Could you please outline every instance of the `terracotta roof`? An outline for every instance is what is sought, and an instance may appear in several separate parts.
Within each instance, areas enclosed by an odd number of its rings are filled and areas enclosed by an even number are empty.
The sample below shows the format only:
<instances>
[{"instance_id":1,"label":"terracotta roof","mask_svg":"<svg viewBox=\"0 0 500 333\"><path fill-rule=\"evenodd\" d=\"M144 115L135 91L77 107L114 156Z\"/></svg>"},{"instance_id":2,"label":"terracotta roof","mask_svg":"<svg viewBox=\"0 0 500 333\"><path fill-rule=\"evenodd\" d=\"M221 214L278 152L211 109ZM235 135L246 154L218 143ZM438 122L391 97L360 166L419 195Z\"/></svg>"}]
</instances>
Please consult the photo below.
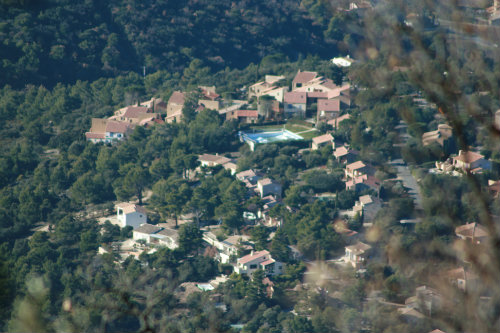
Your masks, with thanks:
<instances>
[{"instance_id":1,"label":"terracotta roof","mask_svg":"<svg viewBox=\"0 0 500 333\"><path fill-rule=\"evenodd\" d=\"M125 112L123 115L123 117L128 118L139 118L140 115L147 113L151 110L150 109L146 107L138 106L130 106L128 107L127 107Z\"/></svg>"},{"instance_id":2,"label":"terracotta roof","mask_svg":"<svg viewBox=\"0 0 500 333\"><path fill-rule=\"evenodd\" d=\"M274 181L269 178L265 178L260 180L257 182L263 186L266 185L269 185L273 183L273 182Z\"/></svg>"},{"instance_id":3,"label":"terracotta roof","mask_svg":"<svg viewBox=\"0 0 500 333\"><path fill-rule=\"evenodd\" d=\"M459 160L466 163L471 163L479 160L484 158L484 156L478 153L473 152L469 151L460 151L458 156L452 158L458 160Z\"/></svg>"},{"instance_id":4,"label":"terracotta roof","mask_svg":"<svg viewBox=\"0 0 500 333\"><path fill-rule=\"evenodd\" d=\"M328 142L332 142L334 139L332 135L328 133L317 137L315 137L311 140L316 144L319 144Z\"/></svg>"},{"instance_id":5,"label":"terracotta roof","mask_svg":"<svg viewBox=\"0 0 500 333\"><path fill-rule=\"evenodd\" d=\"M346 246L346 248L356 254L362 254L371 249L371 246L367 244L360 242L357 243L357 244L349 246Z\"/></svg>"},{"instance_id":6,"label":"terracotta roof","mask_svg":"<svg viewBox=\"0 0 500 333\"><path fill-rule=\"evenodd\" d=\"M308 92L306 93L308 98L327 98L328 94L325 92L315 91L313 92Z\"/></svg>"},{"instance_id":7,"label":"terracotta roof","mask_svg":"<svg viewBox=\"0 0 500 333\"><path fill-rule=\"evenodd\" d=\"M334 156L337 158L347 155L349 152L348 148L344 147L346 146L342 146L338 148L334 151Z\"/></svg>"},{"instance_id":8,"label":"terracotta roof","mask_svg":"<svg viewBox=\"0 0 500 333\"><path fill-rule=\"evenodd\" d=\"M130 127L128 123L121 122L115 121L108 121L106 125L106 132L117 133L124 133L128 131Z\"/></svg>"},{"instance_id":9,"label":"terracotta roof","mask_svg":"<svg viewBox=\"0 0 500 333\"><path fill-rule=\"evenodd\" d=\"M138 212L144 214L146 214L146 211L144 207L136 204L130 203L119 203L121 204L117 204L116 207L122 209L125 215L126 214L132 213L134 212Z\"/></svg>"},{"instance_id":10,"label":"terracotta roof","mask_svg":"<svg viewBox=\"0 0 500 333\"><path fill-rule=\"evenodd\" d=\"M305 104L307 100L307 94L304 92L297 92L294 91L290 92L286 92L284 95L284 102L290 104Z\"/></svg>"},{"instance_id":11,"label":"terracotta roof","mask_svg":"<svg viewBox=\"0 0 500 333\"><path fill-rule=\"evenodd\" d=\"M360 169L367 166L361 161L357 161L355 162L350 164L346 166L347 169L354 170Z\"/></svg>"},{"instance_id":12,"label":"terracotta roof","mask_svg":"<svg viewBox=\"0 0 500 333\"><path fill-rule=\"evenodd\" d=\"M374 202L373 201L373 200L371 196L369 195L364 195L359 197L359 202L364 205L366 205Z\"/></svg>"},{"instance_id":13,"label":"terracotta roof","mask_svg":"<svg viewBox=\"0 0 500 333\"><path fill-rule=\"evenodd\" d=\"M179 91L174 91L168 101L169 105L170 103L174 104L183 105L185 101L185 94Z\"/></svg>"},{"instance_id":14,"label":"terracotta roof","mask_svg":"<svg viewBox=\"0 0 500 333\"><path fill-rule=\"evenodd\" d=\"M319 99L317 103L317 110L319 111L332 112L339 112L340 110L340 100L338 99L327 100L325 99Z\"/></svg>"},{"instance_id":15,"label":"terracotta roof","mask_svg":"<svg viewBox=\"0 0 500 333\"><path fill-rule=\"evenodd\" d=\"M275 263L275 260L273 259L269 259L259 264L262 266L266 266L270 264Z\"/></svg>"},{"instance_id":16,"label":"terracotta roof","mask_svg":"<svg viewBox=\"0 0 500 333\"><path fill-rule=\"evenodd\" d=\"M487 237L489 234L486 228L483 226L475 222L467 224L457 227L456 226L455 232L457 235L469 238L476 237Z\"/></svg>"},{"instance_id":17,"label":"terracotta roof","mask_svg":"<svg viewBox=\"0 0 500 333\"><path fill-rule=\"evenodd\" d=\"M140 226L133 231L134 232L146 234L154 234L162 230L162 228L157 226L145 223Z\"/></svg>"},{"instance_id":18,"label":"terracotta roof","mask_svg":"<svg viewBox=\"0 0 500 333\"><path fill-rule=\"evenodd\" d=\"M307 71L301 72L300 69L293 80L293 83L306 83L310 81L316 77L317 76L317 72L309 72Z\"/></svg>"},{"instance_id":19,"label":"terracotta roof","mask_svg":"<svg viewBox=\"0 0 500 333\"><path fill-rule=\"evenodd\" d=\"M247 170L237 173L236 176L238 179L244 178L255 177L256 175L255 171L251 169L249 170Z\"/></svg>"},{"instance_id":20,"label":"terracotta roof","mask_svg":"<svg viewBox=\"0 0 500 333\"><path fill-rule=\"evenodd\" d=\"M105 139L105 133L100 133L86 132L85 134L87 139Z\"/></svg>"},{"instance_id":21,"label":"terracotta roof","mask_svg":"<svg viewBox=\"0 0 500 333\"><path fill-rule=\"evenodd\" d=\"M224 164L232 161L228 158L223 156L217 155L207 154L203 154L198 156L200 161L204 161L211 162L219 164Z\"/></svg>"},{"instance_id":22,"label":"terracotta roof","mask_svg":"<svg viewBox=\"0 0 500 333\"><path fill-rule=\"evenodd\" d=\"M258 117L258 110L237 110L236 113L238 117Z\"/></svg>"},{"instance_id":23,"label":"terracotta roof","mask_svg":"<svg viewBox=\"0 0 500 333\"><path fill-rule=\"evenodd\" d=\"M239 259L238 258L238 263L244 264L252 261L261 257L268 256L270 256L269 252L266 250L262 250L264 251L258 251L252 254L247 255Z\"/></svg>"}]
</instances>

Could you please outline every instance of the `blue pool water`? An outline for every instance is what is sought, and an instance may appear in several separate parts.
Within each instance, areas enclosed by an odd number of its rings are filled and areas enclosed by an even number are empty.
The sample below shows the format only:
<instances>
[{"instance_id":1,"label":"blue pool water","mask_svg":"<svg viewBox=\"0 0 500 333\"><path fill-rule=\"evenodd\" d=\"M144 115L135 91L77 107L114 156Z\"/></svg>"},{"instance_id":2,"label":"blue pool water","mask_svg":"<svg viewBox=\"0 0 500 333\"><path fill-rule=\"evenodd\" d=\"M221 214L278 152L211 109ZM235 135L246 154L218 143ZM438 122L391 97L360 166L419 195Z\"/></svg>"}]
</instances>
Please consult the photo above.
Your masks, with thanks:
<instances>
[{"instance_id":1,"label":"blue pool water","mask_svg":"<svg viewBox=\"0 0 500 333\"><path fill-rule=\"evenodd\" d=\"M304 138L299 135L293 133L287 130L282 130L278 131L260 132L252 133L240 132L240 136L243 141L251 141L259 144L276 142L280 141L297 140L301 140Z\"/></svg>"}]
</instances>

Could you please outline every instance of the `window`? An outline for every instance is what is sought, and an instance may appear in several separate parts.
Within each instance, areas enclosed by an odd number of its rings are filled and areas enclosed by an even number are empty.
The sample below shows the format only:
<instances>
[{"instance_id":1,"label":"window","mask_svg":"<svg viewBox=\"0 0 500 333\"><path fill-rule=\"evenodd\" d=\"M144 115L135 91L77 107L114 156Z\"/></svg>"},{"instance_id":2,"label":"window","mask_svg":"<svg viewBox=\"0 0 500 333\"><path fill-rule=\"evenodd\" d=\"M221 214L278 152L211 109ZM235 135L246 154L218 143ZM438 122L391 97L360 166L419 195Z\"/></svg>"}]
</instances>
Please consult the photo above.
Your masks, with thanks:
<instances>
[{"instance_id":1,"label":"window","mask_svg":"<svg viewBox=\"0 0 500 333\"><path fill-rule=\"evenodd\" d=\"M257 265L256 264L252 264L252 266L251 264L249 268L252 269L256 269L257 267Z\"/></svg>"}]
</instances>

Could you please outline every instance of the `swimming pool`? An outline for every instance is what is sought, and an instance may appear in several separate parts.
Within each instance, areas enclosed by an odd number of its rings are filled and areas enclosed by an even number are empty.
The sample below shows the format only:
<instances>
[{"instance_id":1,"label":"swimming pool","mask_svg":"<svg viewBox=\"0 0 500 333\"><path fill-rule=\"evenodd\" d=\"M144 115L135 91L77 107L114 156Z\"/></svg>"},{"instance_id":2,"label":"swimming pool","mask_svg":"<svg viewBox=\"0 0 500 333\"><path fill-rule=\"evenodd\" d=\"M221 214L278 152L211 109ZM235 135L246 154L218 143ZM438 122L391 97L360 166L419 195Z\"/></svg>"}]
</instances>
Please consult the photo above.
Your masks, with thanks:
<instances>
[{"instance_id":1,"label":"swimming pool","mask_svg":"<svg viewBox=\"0 0 500 333\"><path fill-rule=\"evenodd\" d=\"M254 132L239 132L240 140L249 144L252 150L254 150L256 144L263 144L277 142L295 140L303 140L303 137L287 130L283 129L278 131Z\"/></svg>"}]
</instances>

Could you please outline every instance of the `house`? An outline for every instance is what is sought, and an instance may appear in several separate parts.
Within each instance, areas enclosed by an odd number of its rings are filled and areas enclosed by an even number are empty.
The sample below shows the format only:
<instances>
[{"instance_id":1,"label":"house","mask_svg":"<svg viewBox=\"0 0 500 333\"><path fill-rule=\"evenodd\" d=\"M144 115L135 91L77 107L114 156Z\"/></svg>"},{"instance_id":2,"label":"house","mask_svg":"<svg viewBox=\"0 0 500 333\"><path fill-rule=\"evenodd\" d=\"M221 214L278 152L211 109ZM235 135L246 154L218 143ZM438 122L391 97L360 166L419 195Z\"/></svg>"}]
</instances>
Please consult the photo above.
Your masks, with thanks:
<instances>
[{"instance_id":1,"label":"house","mask_svg":"<svg viewBox=\"0 0 500 333\"><path fill-rule=\"evenodd\" d=\"M248 255L242 257L238 259L234 271L239 274L251 275L258 269L264 270L265 274L269 276L279 275L283 273L284 269L284 263L279 262L273 259L270 254L266 249L262 251L252 252Z\"/></svg>"},{"instance_id":2,"label":"house","mask_svg":"<svg viewBox=\"0 0 500 333\"><path fill-rule=\"evenodd\" d=\"M213 167L219 165L223 165L232 161L231 159L217 154L216 155L210 154L202 154L201 156L200 154L198 159L200 162L202 167Z\"/></svg>"},{"instance_id":3,"label":"house","mask_svg":"<svg viewBox=\"0 0 500 333\"><path fill-rule=\"evenodd\" d=\"M476 152L459 150L458 156L452 157L453 165L456 168L461 169L464 171L469 171L472 173L479 173L483 170L491 170L491 162L485 159L484 156Z\"/></svg>"},{"instance_id":4,"label":"house","mask_svg":"<svg viewBox=\"0 0 500 333\"><path fill-rule=\"evenodd\" d=\"M230 171L231 175L235 175L238 167L237 168L237 164L235 163L231 160L232 161L222 164L222 165L224 169Z\"/></svg>"},{"instance_id":5,"label":"house","mask_svg":"<svg viewBox=\"0 0 500 333\"><path fill-rule=\"evenodd\" d=\"M266 196L261 199L263 204L262 208L259 208L257 215L260 218L264 218L267 213L268 213L270 209L277 205L279 203L275 196L271 195L267 195L269 196Z\"/></svg>"},{"instance_id":6,"label":"house","mask_svg":"<svg viewBox=\"0 0 500 333\"><path fill-rule=\"evenodd\" d=\"M336 118L332 119L328 121L327 120L327 124L331 125L334 129L338 129L339 124L344 121L350 119L350 115L349 114L345 114L345 115L340 116Z\"/></svg>"},{"instance_id":7,"label":"house","mask_svg":"<svg viewBox=\"0 0 500 333\"><path fill-rule=\"evenodd\" d=\"M311 81L317 77L317 72L313 72L303 71L303 72L299 70L294 78L292 82L292 90L294 90L303 86Z\"/></svg>"},{"instance_id":8,"label":"house","mask_svg":"<svg viewBox=\"0 0 500 333\"><path fill-rule=\"evenodd\" d=\"M241 181L243 181L247 180L253 184L256 184L260 177L253 169L249 169L251 170L246 170L238 173L236 174L236 178Z\"/></svg>"},{"instance_id":9,"label":"house","mask_svg":"<svg viewBox=\"0 0 500 333\"><path fill-rule=\"evenodd\" d=\"M121 203L116 205L117 214L117 218L122 228L127 226L131 226L135 229L142 224L147 223L147 214L145 208L141 206L135 204L129 203Z\"/></svg>"},{"instance_id":10,"label":"house","mask_svg":"<svg viewBox=\"0 0 500 333\"><path fill-rule=\"evenodd\" d=\"M368 251L372 248L370 245L360 242L356 243L356 244L345 247L345 252L344 261L351 264L355 268L359 268L365 263L367 256Z\"/></svg>"},{"instance_id":11,"label":"house","mask_svg":"<svg viewBox=\"0 0 500 333\"><path fill-rule=\"evenodd\" d=\"M475 222L473 222L455 228L455 233L460 239L471 242L473 244L484 244L487 240L489 236L488 230L483 226Z\"/></svg>"},{"instance_id":12,"label":"house","mask_svg":"<svg viewBox=\"0 0 500 333\"><path fill-rule=\"evenodd\" d=\"M445 274L446 279L453 285L459 289L463 291L472 291L477 290L478 285L479 281L477 275L469 270L468 270L463 267L459 267L459 268L448 270Z\"/></svg>"},{"instance_id":13,"label":"house","mask_svg":"<svg viewBox=\"0 0 500 333\"><path fill-rule=\"evenodd\" d=\"M157 113L166 113L167 107L167 103L165 102L160 98L156 98L152 97L149 101L141 102L140 105L148 108L152 110L152 112Z\"/></svg>"},{"instance_id":14,"label":"house","mask_svg":"<svg viewBox=\"0 0 500 333\"><path fill-rule=\"evenodd\" d=\"M216 87L214 86L200 86L198 87L202 94L202 100L208 100L213 101L220 100L220 95L216 93Z\"/></svg>"},{"instance_id":15,"label":"house","mask_svg":"<svg viewBox=\"0 0 500 333\"><path fill-rule=\"evenodd\" d=\"M288 92L288 87L273 87L269 89L262 92L261 96L268 96L272 97L277 101L281 103L283 103L285 93Z\"/></svg>"},{"instance_id":16,"label":"house","mask_svg":"<svg viewBox=\"0 0 500 333\"><path fill-rule=\"evenodd\" d=\"M354 178L363 175L373 174L373 171L372 167L368 166L361 161L356 161L356 162L346 165L345 172L346 177L349 178Z\"/></svg>"},{"instance_id":17,"label":"house","mask_svg":"<svg viewBox=\"0 0 500 333\"><path fill-rule=\"evenodd\" d=\"M332 120L339 117L341 108L341 103L340 99L318 99L317 104L317 122L323 121L327 121Z\"/></svg>"},{"instance_id":18,"label":"house","mask_svg":"<svg viewBox=\"0 0 500 333\"><path fill-rule=\"evenodd\" d=\"M305 92L295 92L294 91L285 93L284 98L284 112L286 117L291 117L296 115L300 116L305 117L306 113L307 96Z\"/></svg>"},{"instance_id":19,"label":"house","mask_svg":"<svg viewBox=\"0 0 500 333\"><path fill-rule=\"evenodd\" d=\"M315 137L312 140L312 150L317 150L324 146L329 145L331 145L333 149L334 148L335 148L334 138L330 133Z\"/></svg>"},{"instance_id":20,"label":"house","mask_svg":"<svg viewBox=\"0 0 500 333\"><path fill-rule=\"evenodd\" d=\"M356 160L358 156L358 152L357 151L344 146L340 146L334 150L333 154L337 161L342 164L351 163L355 160Z\"/></svg>"},{"instance_id":21,"label":"house","mask_svg":"<svg viewBox=\"0 0 500 333\"><path fill-rule=\"evenodd\" d=\"M163 228L153 225L145 223L141 225L133 230L133 240L138 241L143 239L146 243L150 243L150 239L151 235L156 233L163 229Z\"/></svg>"},{"instance_id":22,"label":"house","mask_svg":"<svg viewBox=\"0 0 500 333\"><path fill-rule=\"evenodd\" d=\"M185 94L182 92L178 91L174 91L170 97L168 101L167 108L167 114L166 119L165 117L166 122L178 122L181 120L182 116L182 111L185 101Z\"/></svg>"},{"instance_id":23,"label":"house","mask_svg":"<svg viewBox=\"0 0 500 333\"><path fill-rule=\"evenodd\" d=\"M440 145L440 146L444 146L445 139L446 140L447 140L452 137L452 127L446 124L442 124L438 125L438 129L435 131L425 132L422 136L422 141L424 146L427 146L434 142Z\"/></svg>"},{"instance_id":24,"label":"house","mask_svg":"<svg viewBox=\"0 0 500 333\"><path fill-rule=\"evenodd\" d=\"M107 143L111 143L117 141L123 140L133 129L133 125L123 122L113 120L94 118L92 118L92 125L90 131L86 133L86 139L94 143L102 142Z\"/></svg>"},{"instance_id":25,"label":"house","mask_svg":"<svg viewBox=\"0 0 500 333\"><path fill-rule=\"evenodd\" d=\"M257 123L259 114L258 110L236 110L226 113L226 120L236 119L238 122L243 123L252 124Z\"/></svg>"},{"instance_id":26,"label":"house","mask_svg":"<svg viewBox=\"0 0 500 333\"><path fill-rule=\"evenodd\" d=\"M237 257L239 248L243 250L249 251L253 250L253 243L249 242L250 237L245 235L233 235L221 241L218 240L215 234L210 231L203 234L203 240L218 250L218 255L216 259L223 263L230 263L233 258Z\"/></svg>"},{"instance_id":27,"label":"house","mask_svg":"<svg viewBox=\"0 0 500 333\"><path fill-rule=\"evenodd\" d=\"M202 99L198 100L198 102L199 106L203 109L208 109L212 110L219 111L220 107L220 101L218 100L211 100Z\"/></svg>"},{"instance_id":28,"label":"house","mask_svg":"<svg viewBox=\"0 0 500 333\"><path fill-rule=\"evenodd\" d=\"M381 185L381 181L377 178L371 175L361 174L363 175L357 176L347 181L346 182L346 189L349 190L355 190L357 193L366 189L371 189L377 192L377 194L380 190Z\"/></svg>"},{"instance_id":29,"label":"house","mask_svg":"<svg viewBox=\"0 0 500 333\"><path fill-rule=\"evenodd\" d=\"M348 55L345 57L336 57L331 59L331 62L338 67L349 67L356 61L353 59Z\"/></svg>"},{"instance_id":30,"label":"house","mask_svg":"<svg viewBox=\"0 0 500 333\"><path fill-rule=\"evenodd\" d=\"M281 198L282 190L282 185L274 181L269 178L265 178L263 179L258 180L257 185L257 190L262 198L266 197L267 195L271 194L277 197L277 198Z\"/></svg>"},{"instance_id":31,"label":"house","mask_svg":"<svg viewBox=\"0 0 500 333\"><path fill-rule=\"evenodd\" d=\"M358 201L356 201L355 205L353 210L356 212L360 212L363 217L363 222L370 222L374 219L376 214L381 208L381 204L380 200L369 195L364 195L359 197Z\"/></svg>"},{"instance_id":32,"label":"house","mask_svg":"<svg viewBox=\"0 0 500 333\"><path fill-rule=\"evenodd\" d=\"M179 236L178 231L173 229L167 228L163 228L163 229L155 233L150 234L149 241L149 243L154 244L162 245L167 247L172 250L178 248L179 246Z\"/></svg>"},{"instance_id":33,"label":"house","mask_svg":"<svg viewBox=\"0 0 500 333\"><path fill-rule=\"evenodd\" d=\"M266 75L264 81L261 81L249 87L248 97L249 99L255 96L256 97L258 98L273 90L279 88L274 85L279 81L285 79L285 77L284 76L280 76Z\"/></svg>"}]
</instances>

